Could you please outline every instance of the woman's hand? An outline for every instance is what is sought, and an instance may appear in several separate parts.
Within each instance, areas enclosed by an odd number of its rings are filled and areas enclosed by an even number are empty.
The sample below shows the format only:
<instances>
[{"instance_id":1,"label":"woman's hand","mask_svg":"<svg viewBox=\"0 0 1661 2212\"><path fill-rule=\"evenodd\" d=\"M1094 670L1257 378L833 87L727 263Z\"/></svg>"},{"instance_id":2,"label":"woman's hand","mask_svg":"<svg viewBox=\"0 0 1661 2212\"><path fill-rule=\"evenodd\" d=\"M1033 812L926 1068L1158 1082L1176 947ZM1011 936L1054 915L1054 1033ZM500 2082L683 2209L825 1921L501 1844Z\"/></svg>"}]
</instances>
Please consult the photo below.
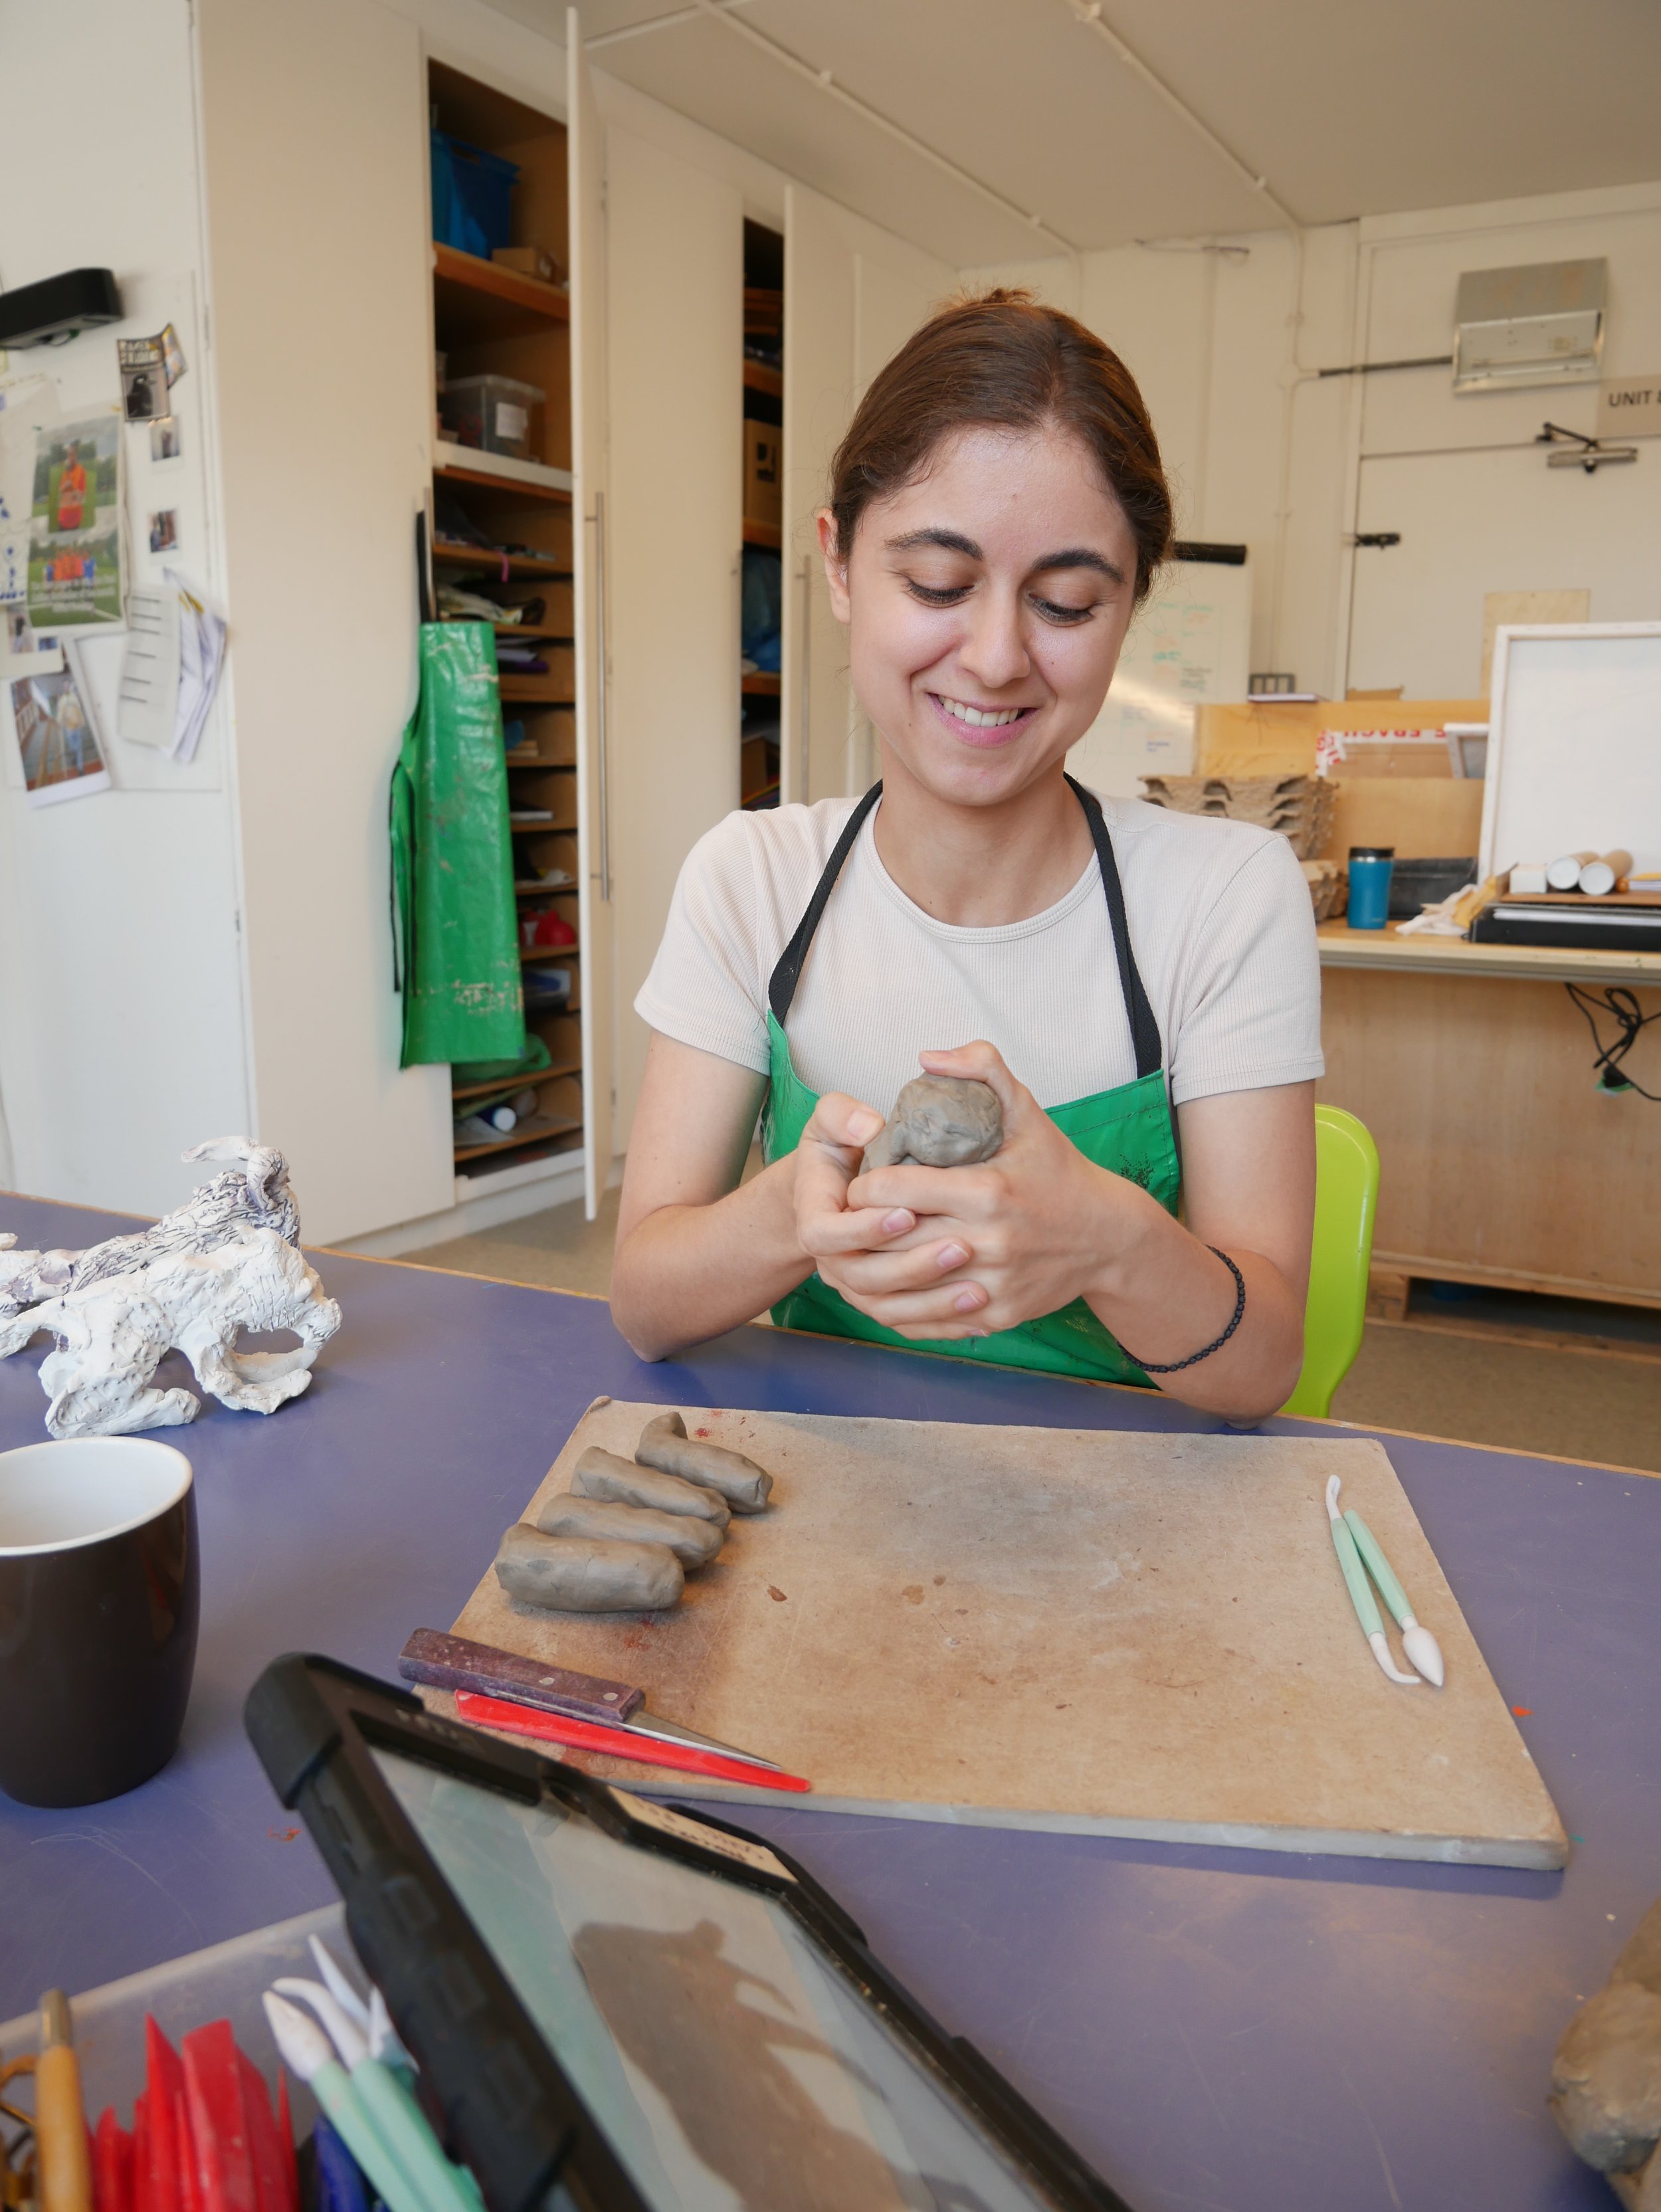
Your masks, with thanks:
<instances>
[{"instance_id":1,"label":"woman's hand","mask_svg":"<svg viewBox=\"0 0 1661 2212\"><path fill-rule=\"evenodd\" d=\"M997 1094L1005 1127L1002 1149L988 1162L945 1170L901 1164L854 1176L846 1188L847 1219L900 1224L883 1242L852 1240L820 1260L820 1274L862 1312L908 1338L952 1340L998 1331L1062 1307L1100 1288L1131 1259L1140 1243L1169 1218L1141 1188L1092 1164L1065 1137L988 1042L919 1056L927 1073L983 1080Z\"/></svg>"}]
</instances>

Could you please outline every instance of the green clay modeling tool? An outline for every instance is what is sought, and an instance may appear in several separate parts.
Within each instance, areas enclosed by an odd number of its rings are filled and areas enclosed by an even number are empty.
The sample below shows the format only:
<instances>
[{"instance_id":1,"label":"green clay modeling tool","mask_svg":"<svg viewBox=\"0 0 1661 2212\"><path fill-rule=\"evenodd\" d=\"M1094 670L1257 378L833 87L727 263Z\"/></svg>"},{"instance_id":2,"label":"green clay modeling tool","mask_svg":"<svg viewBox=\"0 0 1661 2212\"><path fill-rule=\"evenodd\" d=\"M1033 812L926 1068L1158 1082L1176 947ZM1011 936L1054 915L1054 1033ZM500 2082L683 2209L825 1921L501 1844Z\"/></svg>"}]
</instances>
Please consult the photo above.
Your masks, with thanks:
<instances>
[{"instance_id":1,"label":"green clay modeling tool","mask_svg":"<svg viewBox=\"0 0 1661 2212\"><path fill-rule=\"evenodd\" d=\"M266 1992L263 2002L273 2037L283 2062L312 2094L390 2212L427 2212L426 2203L404 2166L364 2104L346 2069L335 2056L328 2036L309 2018L278 1993Z\"/></svg>"},{"instance_id":2,"label":"green clay modeling tool","mask_svg":"<svg viewBox=\"0 0 1661 2212\"><path fill-rule=\"evenodd\" d=\"M1401 1672L1395 1666L1384 1631L1383 1623L1353 1534L1337 1508L1342 1478L1333 1475L1327 1483L1325 1500L1334 1544L1355 1610L1379 1666L1391 1682L1419 1686L1419 1676Z\"/></svg>"},{"instance_id":3,"label":"green clay modeling tool","mask_svg":"<svg viewBox=\"0 0 1661 2212\"><path fill-rule=\"evenodd\" d=\"M1363 1519L1354 1509L1346 1509L1343 1518L1349 1529L1357 1549L1380 1595L1400 1628L1405 1656L1420 1674L1440 1689L1445 1682L1444 1659L1434 1634L1418 1622L1404 1591L1382 1550Z\"/></svg>"},{"instance_id":4,"label":"green clay modeling tool","mask_svg":"<svg viewBox=\"0 0 1661 2212\"><path fill-rule=\"evenodd\" d=\"M393 2066L371 2053L367 2038L327 1986L300 1977L279 1978L267 2005L299 1998L315 2013L330 2041L384 2159L415 2199L417 2212L476 2212L481 2199L471 2176L448 2161L405 2082ZM348 2146L378 2186L392 2212L400 2212L349 2135ZM312 2025L298 2014L303 2027Z\"/></svg>"}]
</instances>

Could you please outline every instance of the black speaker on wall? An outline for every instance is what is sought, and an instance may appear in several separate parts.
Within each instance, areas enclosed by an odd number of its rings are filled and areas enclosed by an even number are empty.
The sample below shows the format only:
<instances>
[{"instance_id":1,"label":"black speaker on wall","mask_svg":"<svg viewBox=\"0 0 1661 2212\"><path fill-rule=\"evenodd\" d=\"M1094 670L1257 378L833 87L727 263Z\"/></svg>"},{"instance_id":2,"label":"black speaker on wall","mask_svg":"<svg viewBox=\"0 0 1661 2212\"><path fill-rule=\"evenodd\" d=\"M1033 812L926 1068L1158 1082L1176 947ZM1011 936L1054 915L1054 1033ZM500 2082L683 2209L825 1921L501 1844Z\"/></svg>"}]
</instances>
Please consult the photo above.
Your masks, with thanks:
<instances>
[{"instance_id":1,"label":"black speaker on wall","mask_svg":"<svg viewBox=\"0 0 1661 2212\"><path fill-rule=\"evenodd\" d=\"M64 343L88 328L120 320L123 312L114 275L109 269L85 268L67 272L0 294L0 349L19 349L43 344Z\"/></svg>"}]
</instances>

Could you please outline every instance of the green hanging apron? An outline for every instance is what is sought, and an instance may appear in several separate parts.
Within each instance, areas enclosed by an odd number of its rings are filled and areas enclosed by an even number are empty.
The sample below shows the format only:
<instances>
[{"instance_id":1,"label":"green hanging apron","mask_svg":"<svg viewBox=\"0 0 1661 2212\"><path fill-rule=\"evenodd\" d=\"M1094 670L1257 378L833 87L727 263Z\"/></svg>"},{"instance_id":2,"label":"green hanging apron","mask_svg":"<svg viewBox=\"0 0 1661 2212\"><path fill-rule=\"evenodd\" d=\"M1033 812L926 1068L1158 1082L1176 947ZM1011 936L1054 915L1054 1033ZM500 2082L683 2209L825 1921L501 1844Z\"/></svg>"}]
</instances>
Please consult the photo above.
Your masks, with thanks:
<instances>
[{"instance_id":1,"label":"green hanging apron","mask_svg":"<svg viewBox=\"0 0 1661 2212\"><path fill-rule=\"evenodd\" d=\"M1180 1168L1164 1077L1160 1033L1131 951L1120 880L1102 811L1094 795L1070 776L1066 779L1090 823L1138 1072L1133 1082L1048 1109L1051 1120L1091 1163L1135 1182L1174 1214L1180 1187ZM815 1273L771 1310L776 1325L1088 1379L1152 1386L1082 1297L1057 1311L985 1337L928 1342L906 1339L858 1311ZM768 1164L795 1149L818 1101L795 1073L785 1027L811 941L854 842L882 793L880 781L861 800L845 827L797 931L774 969L769 985L770 1089L764 1117L763 1147Z\"/></svg>"},{"instance_id":2,"label":"green hanging apron","mask_svg":"<svg viewBox=\"0 0 1661 2212\"><path fill-rule=\"evenodd\" d=\"M394 770L390 802L392 872L394 988L403 994L401 1065L506 1059L517 1066L526 1049L507 786L494 634L485 623L422 623L417 630L421 690Z\"/></svg>"}]
</instances>

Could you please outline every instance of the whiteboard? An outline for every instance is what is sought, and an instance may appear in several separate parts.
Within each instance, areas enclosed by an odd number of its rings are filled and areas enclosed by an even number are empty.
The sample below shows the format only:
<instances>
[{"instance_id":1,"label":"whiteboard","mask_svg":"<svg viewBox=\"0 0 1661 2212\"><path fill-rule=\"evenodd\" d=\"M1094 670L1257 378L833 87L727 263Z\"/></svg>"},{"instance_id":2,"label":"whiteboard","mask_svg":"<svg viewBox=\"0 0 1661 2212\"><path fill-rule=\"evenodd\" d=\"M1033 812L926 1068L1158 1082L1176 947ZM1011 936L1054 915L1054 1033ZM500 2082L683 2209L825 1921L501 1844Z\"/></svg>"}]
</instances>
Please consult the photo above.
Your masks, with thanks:
<instances>
[{"instance_id":1,"label":"whiteboard","mask_svg":"<svg viewBox=\"0 0 1661 2212\"><path fill-rule=\"evenodd\" d=\"M1661 622L1501 626L1496 632L1480 866L1483 878L1521 862L1544 861L1573 850L1628 848L1637 871L1661 870Z\"/></svg>"},{"instance_id":2,"label":"whiteboard","mask_svg":"<svg viewBox=\"0 0 1661 2212\"><path fill-rule=\"evenodd\" d=\"M1191 769L1196 708L1199 704L1242 701L1247 696L1251 617L1250 567L1174 562L1162 571L1149 599L1132 621L1102 712L1070 753L1070 769L1091 788L1112 796L1140 797L1143 775L1188 773Z\"/></svg>"}]
</instances>

